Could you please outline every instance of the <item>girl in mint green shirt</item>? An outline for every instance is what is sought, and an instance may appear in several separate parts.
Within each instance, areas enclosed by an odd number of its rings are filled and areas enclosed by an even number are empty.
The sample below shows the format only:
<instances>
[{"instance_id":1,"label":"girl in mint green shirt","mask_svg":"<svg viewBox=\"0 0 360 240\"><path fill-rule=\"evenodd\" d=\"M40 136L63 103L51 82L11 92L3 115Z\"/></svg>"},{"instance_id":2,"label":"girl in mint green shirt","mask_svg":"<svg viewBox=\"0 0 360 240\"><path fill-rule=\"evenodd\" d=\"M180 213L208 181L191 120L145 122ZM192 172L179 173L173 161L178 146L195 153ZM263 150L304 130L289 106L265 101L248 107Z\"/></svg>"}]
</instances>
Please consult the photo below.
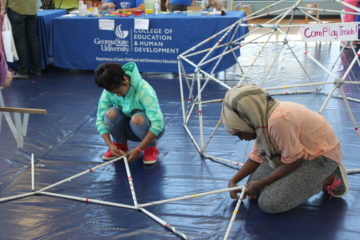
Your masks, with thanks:
<instances>
[{"instance_id":1,"label":"girl in mint green shirt","mask_svg":"<svg viewBox=\"0 0 360 240\"><path fill-rule=\"evenodd\" d=\"M116 63L107 63L101 64L95 72L95 81L98 86L104 89L99 100L96 125L98 131L110 149L103 155L103 160L110 160L119 156L128 155L128 161L133 161L144 151L143 163L148 164L154 164L157 160L158 151L155 142L162 136L164 129L164 123L163 116L158 101L156 93L149 83L142 78L135 63L131 62L126 64L122 67ZM128 151L127 140L141 142L133 149Z\"/></svg>"}]
</instances>

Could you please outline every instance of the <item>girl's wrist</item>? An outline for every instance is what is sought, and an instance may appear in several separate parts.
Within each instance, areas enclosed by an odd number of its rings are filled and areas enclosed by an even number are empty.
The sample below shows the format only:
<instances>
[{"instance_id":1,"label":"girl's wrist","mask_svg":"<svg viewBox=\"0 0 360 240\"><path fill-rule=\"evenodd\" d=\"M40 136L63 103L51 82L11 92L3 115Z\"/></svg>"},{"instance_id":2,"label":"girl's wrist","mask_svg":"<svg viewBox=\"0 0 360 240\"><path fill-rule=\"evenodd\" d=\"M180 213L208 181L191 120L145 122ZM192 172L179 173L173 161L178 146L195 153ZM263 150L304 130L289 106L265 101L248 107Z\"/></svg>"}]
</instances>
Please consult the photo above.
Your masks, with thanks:
<instances>
[{"instance_id":1,"label":"girl's wrist","mask_svg":"<svg viewBox=\"0 0 360 240\"><path fill-rule=\"evenodd\" d=\"M139 147L137 146L136 145L135 150L140 153L144 151Z\"/></svg>"}]
</instances>

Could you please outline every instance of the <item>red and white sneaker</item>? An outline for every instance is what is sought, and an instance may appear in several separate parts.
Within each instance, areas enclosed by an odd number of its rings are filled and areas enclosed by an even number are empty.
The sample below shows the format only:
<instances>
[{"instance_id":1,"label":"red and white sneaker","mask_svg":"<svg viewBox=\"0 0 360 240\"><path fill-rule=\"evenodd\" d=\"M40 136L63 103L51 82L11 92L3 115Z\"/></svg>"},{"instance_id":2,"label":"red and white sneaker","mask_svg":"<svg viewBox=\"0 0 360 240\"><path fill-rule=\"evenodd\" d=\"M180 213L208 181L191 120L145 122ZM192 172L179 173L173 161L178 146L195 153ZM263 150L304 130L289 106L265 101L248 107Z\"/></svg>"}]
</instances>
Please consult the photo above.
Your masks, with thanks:
<instances>
[{"instance_id":1,"label":"red and white sneaker","mask_svg":"<svg viewBox=\"0 0 360 240\"><path fill-rule=\"evenodd\" d=\"M157 154L158 156L159 152L156 147L157 146L152 146L154 147L146 147L144 150L143 163L146 164L152 164L156 163L157 159Z\"/></svg>"},{"instance_id":2,"label":"red and white sneaker","mask_svg":"<svg viewBox=\"0 0 360 240\"><path fill-rule=\"evenodd\" d=\"M341 164L339 164L339 165L335 171L334 171L332 183L324 188L323 190L328 194L329 194L331 198L334 197L341 197L345 195L348 191L349 187L346 172L345 167Z\"/></svg>"},{"instance_id":3,"label":"red and white sneaker","mask_svg":"<svg viewBox=\"0 0 360 240\"><path fill-rule=\"evenodd\" d=\"M116 156L112 155L111 151L109 148L108 151L102 156L103 160L108 160L106 161L114 159L118 156ZM127 142L123 144L120 144L116 142L113 142L114 146L115 144L117 148L125 152L128 151L128 147Z\"/></svg>"}]
</instances>

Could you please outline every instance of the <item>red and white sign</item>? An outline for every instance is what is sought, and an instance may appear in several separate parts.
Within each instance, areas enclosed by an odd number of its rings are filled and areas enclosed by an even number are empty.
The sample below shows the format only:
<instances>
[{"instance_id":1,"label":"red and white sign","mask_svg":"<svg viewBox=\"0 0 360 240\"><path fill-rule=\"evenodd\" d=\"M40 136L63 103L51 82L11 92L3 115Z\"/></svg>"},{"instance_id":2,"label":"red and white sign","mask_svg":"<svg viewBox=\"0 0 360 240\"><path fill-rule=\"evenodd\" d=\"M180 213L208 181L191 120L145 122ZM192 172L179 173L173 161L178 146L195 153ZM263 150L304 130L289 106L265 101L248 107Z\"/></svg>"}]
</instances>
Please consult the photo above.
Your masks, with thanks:
<instances>
[{"instance_id":1,"label":"red and white sign","mask_svg":"<svg viewBox=\"0 0 360 240\"><path fill-rule=\"evenodd\" d=\"M300 33L304 41L351 41L358 40L358 36L359 26L360 22L351 22L349 23L339 23L319 24L315 24L305 25L300 28Z\"/></svg>"}]
</instances>

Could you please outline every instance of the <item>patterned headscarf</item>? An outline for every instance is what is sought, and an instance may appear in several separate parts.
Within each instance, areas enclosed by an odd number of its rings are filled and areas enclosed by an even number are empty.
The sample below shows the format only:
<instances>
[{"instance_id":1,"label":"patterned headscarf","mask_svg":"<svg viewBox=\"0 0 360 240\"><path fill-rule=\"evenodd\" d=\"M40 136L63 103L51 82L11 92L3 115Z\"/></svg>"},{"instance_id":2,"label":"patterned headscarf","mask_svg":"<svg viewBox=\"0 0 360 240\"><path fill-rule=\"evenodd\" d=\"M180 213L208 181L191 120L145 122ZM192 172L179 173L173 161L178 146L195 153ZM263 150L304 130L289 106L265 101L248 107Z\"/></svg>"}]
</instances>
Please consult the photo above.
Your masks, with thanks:
<instances>
[{"instance_id":1,"label":"patterned headscarf","mask_svg":"<svg viewBox=\"0 0 360 240\"><path fill-rule=\"evenodd\" d=\"M271 97L261 88L253 84L245 84L229 89L224 97L222 111L221 115L222 121L226 129L235 132L241 132L256 133L257 137L256 142L261 154L270 158L273 156L278 155L278 151L270 139L268 131L268 120L270 115L279 103L279 102Z\"/></svg>"}]
</instances>

